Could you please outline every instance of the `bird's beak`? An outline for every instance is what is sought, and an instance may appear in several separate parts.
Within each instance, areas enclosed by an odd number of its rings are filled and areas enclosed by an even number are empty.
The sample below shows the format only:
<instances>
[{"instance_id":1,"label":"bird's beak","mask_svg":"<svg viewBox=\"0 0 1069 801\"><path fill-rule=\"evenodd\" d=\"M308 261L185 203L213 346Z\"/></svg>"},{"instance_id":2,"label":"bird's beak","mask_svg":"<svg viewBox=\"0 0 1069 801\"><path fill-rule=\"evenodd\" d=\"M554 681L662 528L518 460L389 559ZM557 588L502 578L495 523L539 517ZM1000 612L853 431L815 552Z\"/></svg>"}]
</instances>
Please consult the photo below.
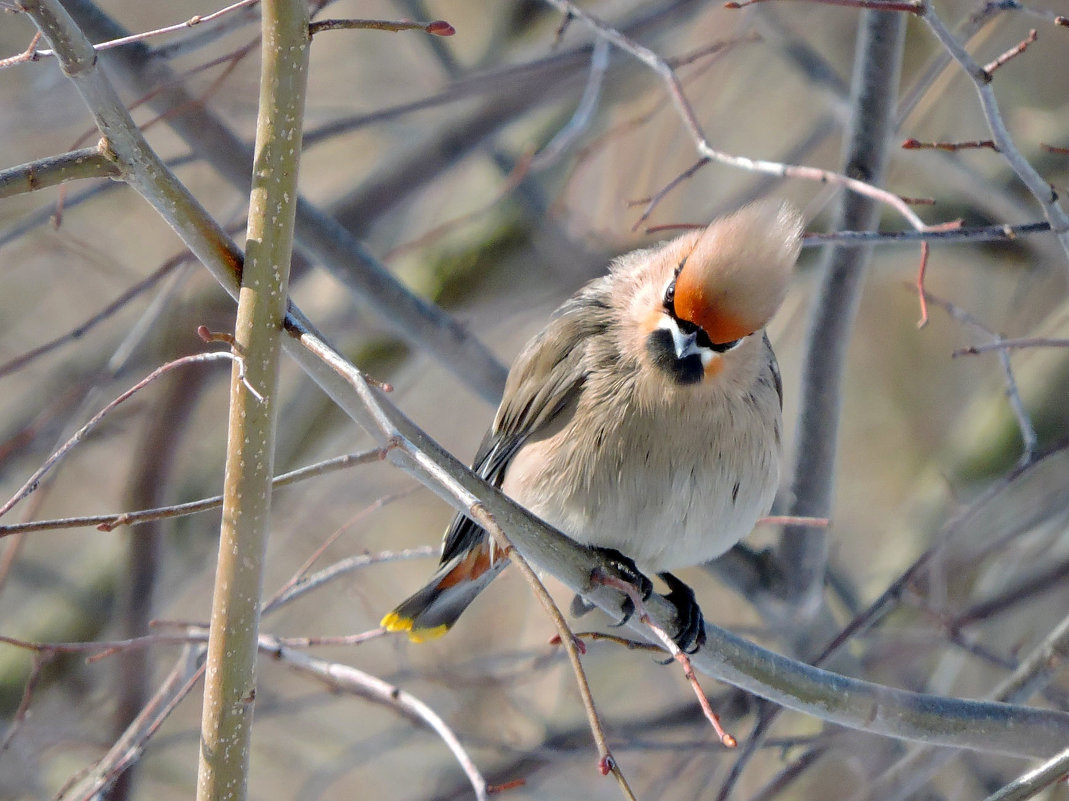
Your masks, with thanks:
<instances>
[{"instance_id":1,"label":"bird's beak","mask_svg":"<svg viewBox=\"0 0 1069 801\"><path fill-rule=\"evenodd\" d=\"M697 355L699 352L696 345L696 332L685 334L677 328L673 326L672 330L673 344L678 359L683 359L691 355Z\"/></svg>"}]
</instances>

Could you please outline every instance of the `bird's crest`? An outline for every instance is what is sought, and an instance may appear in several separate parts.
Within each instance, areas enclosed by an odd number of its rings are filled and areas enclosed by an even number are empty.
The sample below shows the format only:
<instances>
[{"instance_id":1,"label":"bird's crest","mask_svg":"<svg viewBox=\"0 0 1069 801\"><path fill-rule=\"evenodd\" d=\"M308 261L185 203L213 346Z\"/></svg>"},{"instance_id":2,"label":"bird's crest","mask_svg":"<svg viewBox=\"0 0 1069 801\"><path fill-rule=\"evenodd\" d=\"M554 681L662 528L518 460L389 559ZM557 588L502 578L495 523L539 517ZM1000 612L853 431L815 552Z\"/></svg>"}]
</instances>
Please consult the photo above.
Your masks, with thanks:
<instances>
[{"instance_id":1,"label":"bird's crest","mask_svg":"<svg viewBox=\"0 0 1069 801\"><path fill-rule=\"evenodd\" d=\"M730 215L714 221L703 230L680 237L665 247L678 266L675 282L674 308L678 317L703 329L713 343L725 343L740 339L764 327L779 307L785 295L791 271L800 251L803 222L799 213L789 204L767 200L751 204Z\"/></svg>"}]
</instances>

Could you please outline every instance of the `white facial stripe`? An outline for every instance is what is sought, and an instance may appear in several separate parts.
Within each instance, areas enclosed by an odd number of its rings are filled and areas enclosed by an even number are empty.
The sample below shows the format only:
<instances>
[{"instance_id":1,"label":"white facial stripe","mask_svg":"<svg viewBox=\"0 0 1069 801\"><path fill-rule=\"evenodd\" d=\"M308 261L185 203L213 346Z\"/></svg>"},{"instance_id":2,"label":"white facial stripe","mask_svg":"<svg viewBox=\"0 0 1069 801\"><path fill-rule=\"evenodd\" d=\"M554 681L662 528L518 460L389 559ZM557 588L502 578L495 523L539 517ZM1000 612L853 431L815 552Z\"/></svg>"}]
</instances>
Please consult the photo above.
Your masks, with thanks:
<instances>
[{"instance_id":1,"label":"white facial stripe","mask_svg":"<svg viewBox=\"0 0 1069 801\"><path fill-rule=\"evenodd\" d=\"M695 333L686 334L680 329L676 320L667 315L662 315L657 325L658 329L668 330L671 334L676 355L679 360L691 355L700 355L703 367L707 367L713 359L740 346L747 337L743 337L733 343L730 347L718 352L706 347L698 346Z\"/></svg>"},{"instance_id":2,"label":"white facial stripe","mask_svg":"<svg viewBox=\"0 0 1069 801\"><path fill-rule=\"evenodd\" d=\"M703 365L708 363L706 359L705 349L696 345L696 333L685 334L681 331L676 321L667 315L662 317L657 327L670 331L676 356L679 360L694 354L702 356Z\"/></svg>"}]
</instances>

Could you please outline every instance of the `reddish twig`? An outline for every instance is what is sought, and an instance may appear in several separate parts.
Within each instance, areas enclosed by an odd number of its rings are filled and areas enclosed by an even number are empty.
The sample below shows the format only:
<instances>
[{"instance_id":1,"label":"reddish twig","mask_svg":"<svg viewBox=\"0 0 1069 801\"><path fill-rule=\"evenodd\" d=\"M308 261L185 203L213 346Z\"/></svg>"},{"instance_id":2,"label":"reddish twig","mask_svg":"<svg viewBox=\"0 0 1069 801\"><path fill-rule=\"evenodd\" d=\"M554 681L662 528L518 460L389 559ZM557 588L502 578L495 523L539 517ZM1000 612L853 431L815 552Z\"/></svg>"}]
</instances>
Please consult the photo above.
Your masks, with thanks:
<instances>
[{"instance_id":1,"label":"reddish twig","mask_svg":"<svg viewBox=\"0 0 1069 801\"><path fill-rule=\"evenodd\" d=\"M1037 29L1031 29L1027 37L1019 43L1005 52L989 63L982 67L982 71L988 83L993 79L993 73L1012 59L1024 53L1031 44L1037 40Z\"/></svg>"},{"instance_id":2,"label":"reddish twig","mask_svg":"<svg viewBox=\"0 0 1069 801\"><path fill-rule=\"evenodd\" d=\"M927 323L929 319L924 284L930 251L930 246L928 242L921 242L921 253L916 282L920 308L920 318L917 324L917 328L923 328Z\"/></svg>"},{"instance_id":3,"label":"reddish twig","mask_svg":"<svg viewBox=\"0 0 1069 801\"><path fill-rule=\"evenodd\" d=\"M934 149L951 152L968 149L990 149L997 153L999 149L994 140L976 140L960 142L922 142L912 137L906 139L901 145L902 149L911 150Z\"/></svg>"},{"instance_id":4,"label":"reddish twig","mask_svg":"<svg viewBox=\"0 0 1069 801\"><path fill-rule=\"evenodd\" d=\"M594 578L598 582L621 591L628 595L634 607L634 612L642 623L647 626L673 658L680 663L685 677L692 688L703 712L723 745L729 749L737 746L736 738L724 730L704 691L698 681L689 657L662 628L653 623L637 588L629 582L614 576L601 574Z\"/></svg>"},{"instance_id":5,"label":"reddish twig","mask_svg":"<svg viewBox=\"0 0 1069 801\"><path fill-rule=\"evenodd\" d=\"M794 516L788 515L771 515L760 518L757 522L758 525L793 526L804 526L825 528L830 526L830 519L822 517Z\"/></svg>"}]
</instances>

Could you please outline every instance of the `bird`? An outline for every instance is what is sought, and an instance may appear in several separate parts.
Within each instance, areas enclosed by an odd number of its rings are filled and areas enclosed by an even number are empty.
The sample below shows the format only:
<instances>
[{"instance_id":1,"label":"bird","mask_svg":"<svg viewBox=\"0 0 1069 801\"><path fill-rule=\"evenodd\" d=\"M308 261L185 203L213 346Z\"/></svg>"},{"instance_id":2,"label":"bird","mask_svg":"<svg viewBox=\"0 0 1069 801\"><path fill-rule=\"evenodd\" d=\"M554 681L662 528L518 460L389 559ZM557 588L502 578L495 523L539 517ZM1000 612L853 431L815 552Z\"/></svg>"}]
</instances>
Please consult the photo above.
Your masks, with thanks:
<instances>
[{"instance_id":1,"label":"bird","mask_svg":"<svg viewBox=\"0 0 1069 801\"><path fill-rule=\"evenodd\" d=\"M501 403L473 462L475 473L578 543L603 551L648 596L652 585L646 574L655 573L667 584L680 621L676 642L691 652L704 642L704 622L692 591L670 571L710 562L734 546L770 508L779 483L783 392L780 371L765 328L784 300L801 245L802 217L790 204L763 199L654 247L636 250L615 259L607 274L586 284L555 311L547 325L526 344L509 371ZM459 513L445 532L439 566L429 582L383 618L381 626L419 643L444 634L507 563L483 529Z\"/></svg>"}]
</instances>

